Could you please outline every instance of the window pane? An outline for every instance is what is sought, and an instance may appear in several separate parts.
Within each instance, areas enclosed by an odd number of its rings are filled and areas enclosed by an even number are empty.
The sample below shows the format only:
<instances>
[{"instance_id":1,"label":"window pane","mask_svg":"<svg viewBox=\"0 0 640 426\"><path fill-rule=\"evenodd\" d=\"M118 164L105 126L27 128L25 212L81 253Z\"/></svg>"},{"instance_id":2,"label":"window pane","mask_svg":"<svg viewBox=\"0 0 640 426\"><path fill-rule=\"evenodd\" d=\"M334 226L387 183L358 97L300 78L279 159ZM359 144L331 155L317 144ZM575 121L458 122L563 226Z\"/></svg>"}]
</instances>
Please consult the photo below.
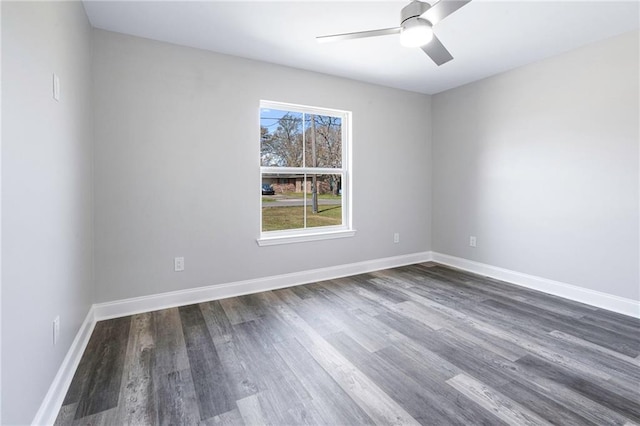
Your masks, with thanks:
<instances>
[{"instance_id":1,"label":"window pane","mask_svg":"<svg viewBox=\"0 0 640 426\"><path fill-rule=\"evenodd\" d=\"M261 165L266 167L270 166L289 167L303 167L303 113L264 108L261 108L260 113L261 141Z\"/></svg>"},{"instance_id":2,"label":"window pane","mask_svg":"<svg viewBox=\"0 0 640 426\"><path fill-rule=\"evenodd\" d=\"M350 230L350 194L342 194L342 184L349 179L348 158L342 154L348 153L350 117L349 112L319 107L311 107L267 101L261 101L260 106L262 200L261 205L262 218L261 229L261 238L290 242L297 241L299 236L313 235L339 231Z\"/></svg>"},{"instance_id":3,"label":"window pane","mask_svg":"<svg viewBox=\"0 0 640 426\"><path fill-rule=\"evenodd\" d=\"M342 208L341 185L341 174L320 175L308 174L306 179L307 199L306 227L337 226L342 225Z\"/></svg>"},{"instance_id":4,"label":"window pane","mask_svg":"<svg viewBox=\"0 0 640 426\"><path fill-rule=\"evenodd\" d=\"M305 114L305 167L314 167L337 168L342 167L342 118L330 116L309 114Z\"/></svg>"},{"instance_id":5,"label":"window pane","mask_svg":"<svg viewBox=\"0 0 640 426\"><path fill-rule=\"evenodd\" d=\"M262 201L262 232L304 228L304 199L305 179L304 174L262 174L262 181L263 190ZM274 193L273 195L268 195L271 191L265 191L266 184L270 186Z\"/></svg>"}]
</instances>

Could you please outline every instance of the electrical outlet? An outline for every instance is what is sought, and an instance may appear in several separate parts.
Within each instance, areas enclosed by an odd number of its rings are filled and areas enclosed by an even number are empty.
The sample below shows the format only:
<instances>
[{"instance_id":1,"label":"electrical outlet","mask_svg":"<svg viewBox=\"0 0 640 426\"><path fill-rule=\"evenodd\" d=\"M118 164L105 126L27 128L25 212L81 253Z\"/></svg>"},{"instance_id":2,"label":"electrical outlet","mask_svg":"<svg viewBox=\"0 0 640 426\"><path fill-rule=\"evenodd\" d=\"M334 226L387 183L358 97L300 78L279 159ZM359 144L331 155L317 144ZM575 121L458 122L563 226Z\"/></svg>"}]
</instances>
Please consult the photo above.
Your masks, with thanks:
<instances>
[{"instance_id":1,"label":"electrical outlet","mask_svg":"<svg viewBox=\"0 0 640 426\"><path fill-rule=\"evenodd\" d=\"M60 319L59 315L54 318L53 323L53 343L54 347L56 345L59 338L60 330Z\"/></svg>"},{"instance_id":2,"label":"electrical outlet","mask_svg":"<svg viewBox=\"0 0 640 426\"><path fill-rule=\"evenodd\" d=\"M393 239L394 243L399 243L400 239L400 237L399 233L394 233Z\"/></svg>"},{"instance_id":3,"label":"electrical outlet","mask_svg":"<svg viewBox=\"0 0 640 426\"><path fill-rule=\"evenodd\" d=\"M476 247L477 243L477 241L476 236L470 236L469 239L469 246L472 247Z\"/></svg>"},{"instance_id":4,"label":"electrical outlet","mask_svg":"<svg viewBox=\"0 0 640 426\"><path fill-rule=\"evenodd\" d=\"M184 257L177 257L175 258L174 259L174 271L178 272L183 271L184 271Z\"/></svg>"}]
</instances>

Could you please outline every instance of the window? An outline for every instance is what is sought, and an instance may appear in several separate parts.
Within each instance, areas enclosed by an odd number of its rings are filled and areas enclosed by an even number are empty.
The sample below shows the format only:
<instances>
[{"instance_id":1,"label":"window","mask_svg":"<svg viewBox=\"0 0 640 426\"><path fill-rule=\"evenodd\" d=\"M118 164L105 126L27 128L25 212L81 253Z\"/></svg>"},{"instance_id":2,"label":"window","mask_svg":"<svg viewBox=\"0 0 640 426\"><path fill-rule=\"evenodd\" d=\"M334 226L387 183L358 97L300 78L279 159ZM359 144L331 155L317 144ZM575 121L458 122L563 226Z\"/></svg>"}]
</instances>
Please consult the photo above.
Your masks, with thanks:
<instances>
[{"instance_id":1,"label":"window","mask_svg":"<svg viewBox=\"0 0 640 426\"><path fill-rule=\"evenodd\" d=\"M261 213L261 233L257 243L266 245L351 236L355 233L351 228L349 170L350 112L265 101L260 102Z\"/></svg>"}]
</instances>

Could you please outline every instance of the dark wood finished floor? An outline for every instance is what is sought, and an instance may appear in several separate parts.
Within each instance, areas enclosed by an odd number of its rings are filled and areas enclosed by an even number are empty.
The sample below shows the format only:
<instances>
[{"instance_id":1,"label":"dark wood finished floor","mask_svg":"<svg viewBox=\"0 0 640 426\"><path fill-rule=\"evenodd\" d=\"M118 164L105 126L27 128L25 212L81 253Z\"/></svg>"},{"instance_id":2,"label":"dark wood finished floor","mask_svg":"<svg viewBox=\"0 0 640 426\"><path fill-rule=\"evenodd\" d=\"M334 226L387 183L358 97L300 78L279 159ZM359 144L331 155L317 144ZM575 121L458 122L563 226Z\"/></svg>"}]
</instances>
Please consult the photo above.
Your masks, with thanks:
<instances>
[{"instance_id":1,"label":"dark wood finished floor","mask_svg":"<svg viewBox=\"0 0 640 426\"><path fill-rule=\"evenodd\" d=\"M211 425L299 425L416 424L611 425L640 424L640 320L447 268L426 263L324 282L98 322L60 411L56 424Z\"/></svg>"}]
</instances>

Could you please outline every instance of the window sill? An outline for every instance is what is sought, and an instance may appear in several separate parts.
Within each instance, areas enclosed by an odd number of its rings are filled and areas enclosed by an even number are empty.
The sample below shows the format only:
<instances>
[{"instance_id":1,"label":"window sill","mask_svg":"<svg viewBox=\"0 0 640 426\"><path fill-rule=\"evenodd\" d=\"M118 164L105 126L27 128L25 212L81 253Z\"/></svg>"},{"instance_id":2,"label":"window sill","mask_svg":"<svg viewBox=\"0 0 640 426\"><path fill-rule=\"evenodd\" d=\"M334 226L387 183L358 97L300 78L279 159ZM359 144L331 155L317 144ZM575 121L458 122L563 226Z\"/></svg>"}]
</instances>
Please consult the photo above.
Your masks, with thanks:
<instances>
[{"instance_id":1,"label":"window sill","mask_svg":"<svg viewBox=\"0 0 640 426\"><path fill-rule=\"evenodd\" d=\"M355 236L357 230L342 230L338 231L334 231L318 233L303 234L282 236L266 237L261 237L256 240L259 246L267 246L315 241L351 237Z\"/></svg>"}]
</instances>

